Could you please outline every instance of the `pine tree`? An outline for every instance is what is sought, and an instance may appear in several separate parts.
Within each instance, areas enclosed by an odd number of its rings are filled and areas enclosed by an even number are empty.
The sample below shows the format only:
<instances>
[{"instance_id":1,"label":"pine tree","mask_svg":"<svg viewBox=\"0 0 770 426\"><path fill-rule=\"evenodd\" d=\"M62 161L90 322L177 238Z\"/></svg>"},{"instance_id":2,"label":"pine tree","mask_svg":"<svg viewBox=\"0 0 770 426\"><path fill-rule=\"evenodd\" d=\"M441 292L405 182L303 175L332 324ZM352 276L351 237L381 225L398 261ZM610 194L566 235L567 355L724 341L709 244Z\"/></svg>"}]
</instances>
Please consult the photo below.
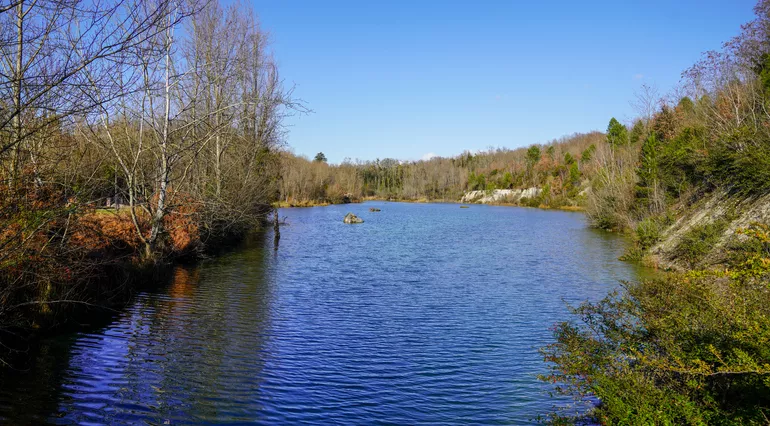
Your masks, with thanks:
<instances>
[{"instance_id":1,"label":"pine tree","mask_svg":"<svg viewBox=\"0 0 770 426\"><path fill-rule=\"evenodd\" d=\"M539 147L533 145L528 149L527 154L528 163L532 166L539 162L541 158L541 151Z\"/></svg>"},{"instance_id":2,"label":"pine tree","mask_svg":"<svg viewBox=\"0 0 770 426\"><path fill-rule=\"evenodd\" d=\"M607 142L614 147L628 144L629 139L627 130L625 126L619 122L613 117L610 121L608 125L607 132Z\"/></svg>"},{"instance_id":3,"label":"pine tree","mask_svg":"<svg viewBox=\"0 0 770 426\"><path fill-rule=\"evenodd\" d=\"M643 140L645 131L645 126L642 120L637 120L631 130L629 139L631 144L635 144Z\"/></svg>"},{"instance_id":4,"label":"pine tree","mask_svg":"<svg viewBox=\"0 0 770 426\"><path fill-rule=\"evenodd\" d=\"M655 134L651 133L643 143L640 156L640 165L637 174L639 177L639 181L637 185L637 199L640 204L654 210L655 203L658 201L657 193L659 172L658 159L658 141Z\"/></svg>"}]
</instances>

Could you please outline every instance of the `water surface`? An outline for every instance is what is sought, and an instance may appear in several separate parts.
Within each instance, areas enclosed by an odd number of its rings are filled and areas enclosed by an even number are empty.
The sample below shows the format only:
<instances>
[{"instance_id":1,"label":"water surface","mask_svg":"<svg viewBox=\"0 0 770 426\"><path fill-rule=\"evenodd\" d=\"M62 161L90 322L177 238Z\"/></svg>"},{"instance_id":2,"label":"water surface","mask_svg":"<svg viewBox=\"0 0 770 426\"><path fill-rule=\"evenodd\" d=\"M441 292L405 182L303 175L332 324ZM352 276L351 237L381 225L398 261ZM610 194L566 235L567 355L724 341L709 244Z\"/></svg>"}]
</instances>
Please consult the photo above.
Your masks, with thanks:
<instances>
[{"instance_id":1,"label":"water surface","mask_svg":"<svg viewBox=\"0 0 770 426\"><path fill-rule=\"evenodd\" d=\"M565 304L599 299L622 280L635 278L634 266L618 261L625 242L616 236L587 229L583 215L576 213L475 205L465 210L454 204L375 203L280 211L288 219L276 252L269 234L241 249L193 267L178 267L170 284L139 294L131 304L104 327L45 340L29 372L1 372L0 419L10 423L99 424L302 424L522 424L548 411L555 401L547 398L548 387L535 378L546 369L537 349L551 341L550 326L568 316ZM344 225L341 218L350 210L366 220L362 225ZM368 207L379 207L383 211L370 214Z\"/></svg>"}]
</instances>

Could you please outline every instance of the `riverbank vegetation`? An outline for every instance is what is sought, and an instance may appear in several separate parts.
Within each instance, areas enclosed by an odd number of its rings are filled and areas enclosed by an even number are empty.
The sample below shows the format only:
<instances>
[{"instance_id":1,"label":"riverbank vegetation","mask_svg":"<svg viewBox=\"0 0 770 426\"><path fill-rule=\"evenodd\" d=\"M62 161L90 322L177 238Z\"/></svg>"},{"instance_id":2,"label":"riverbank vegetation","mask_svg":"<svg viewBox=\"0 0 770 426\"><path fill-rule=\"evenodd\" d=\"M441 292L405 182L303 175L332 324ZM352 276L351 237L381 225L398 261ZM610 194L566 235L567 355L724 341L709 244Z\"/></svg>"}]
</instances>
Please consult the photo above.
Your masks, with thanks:
<instances>
[{"instance_id":1,"label":"riverbank vegetation","mask_svg":"<svg viewBox=\"0 0 770 426\"><path fill-rule=\"evenodd\" d=\"M193 256L224 241L241 236L265 219L277 197L284 115L301 107L291 99L291 89L284 87L270 52L268 39L251 10L239 3L160 0L152 1L46 1L5 3L0 10L0 172L0 332L11 333L15 327L36 327L62 307L107 300L126 286L105 289L100 283L120 281L106 275L162 263L172 257Z\"/></svg>"},{"instance_id":2,"label":"riverbank vegetation","mask_svg":"<svg viewBox=\"0 0 770 426\"><path fill-rule=\"evenodd\" d=\"M770 174L770 2L762 0L755 7L756 17L719 51L707 52L702 60L684 72L682 92L670 101L663 101L628 128L610 125L606 139L616 157L597 173L587 202L588 216L594 227L629 231L636 241L625 257L640 260L662 259L677 270L661 278L628 284L598 303L586 303L574 309L575 320L559 324L555 330L556 342L542 351L553 368L543 379L556 384L558 393L570 395L588 406L588 411L576 416L555 414L551 419L558 424L586 420L603 424L767 424L770 417L770 304L770 238L767 208Z\"/></svg>"}]
</instances>

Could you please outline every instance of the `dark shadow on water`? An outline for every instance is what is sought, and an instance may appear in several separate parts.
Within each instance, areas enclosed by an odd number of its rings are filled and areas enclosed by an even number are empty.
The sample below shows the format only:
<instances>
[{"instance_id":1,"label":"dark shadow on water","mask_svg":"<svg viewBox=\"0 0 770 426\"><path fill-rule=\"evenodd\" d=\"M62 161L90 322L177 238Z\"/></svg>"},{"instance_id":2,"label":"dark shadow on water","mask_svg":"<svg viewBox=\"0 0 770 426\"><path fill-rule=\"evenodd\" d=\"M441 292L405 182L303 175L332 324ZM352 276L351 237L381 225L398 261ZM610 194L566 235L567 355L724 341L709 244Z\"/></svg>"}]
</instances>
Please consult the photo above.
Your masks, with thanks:
<instances>
[{"instance_id":1,"label":"dark shadow on water","mask_svg":"<svg viewBox=\"0 0 770 426\"><path fill-rule=\"evenodd\" d=\"M0 423L19 424L71 424L95 420L108 423L130 423L154 417L158 424L179 414L165 412L163 407L185 407L203 418L217 414L208 411L212 405L197 403L208 395L200 395L199 389L218 389L223 365L230 359L233 345L246 344L255 345L253 354L262 354L255 336L244 339L225 334L221 321L253 321L253 314L266 315L269 292L265 276L270 261L271 233L260 232L235 246L220 250L207 260L176 265L157 275L156 281L136 282L135 292L122 310L93 309L85 313L79 327L71 325L60 333L34 342L11 367L0 368ZM221 274L233 274L227 268L232 262L250 265L238 294L229 286L219 284ZM155 414L138 413L135 402L157 407ZM259 368L261 359L250 359L251 368ZM200 370L200 357L205 357L208 368ZM197 382L186 385L189 377L197 377ZM142 358L150 363L134 362Z\"/></svg>"}]
</instances>

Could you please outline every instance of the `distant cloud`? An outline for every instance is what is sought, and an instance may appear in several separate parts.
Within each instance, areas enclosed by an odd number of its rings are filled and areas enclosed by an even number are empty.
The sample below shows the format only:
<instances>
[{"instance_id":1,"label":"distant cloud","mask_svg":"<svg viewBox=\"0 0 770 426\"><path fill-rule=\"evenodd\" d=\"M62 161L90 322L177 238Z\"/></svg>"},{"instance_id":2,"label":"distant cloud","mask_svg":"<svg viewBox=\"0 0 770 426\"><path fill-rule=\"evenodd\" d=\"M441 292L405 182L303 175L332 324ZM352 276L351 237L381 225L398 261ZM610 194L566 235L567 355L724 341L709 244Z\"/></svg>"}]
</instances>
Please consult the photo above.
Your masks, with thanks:
<instances>
[{"instance_id":1,"label":"distant cloud","mask_svg":"<svg viewBox=\"0 0 770 426\"><path fill-rule=\"evenodd\" d=\"M431 152L424 154L421 158L421 160L426 161L438 156L438 155L432 152Z\"/></svg>"},{"instance_id":2,"label":"distant cloud","mask_svg":"<svg viewBox=\"0 0 770 426\"><path fill-rule=\"evenodd\" d=\"M644 75L640 73L639 74L635 74L633 77L635 80L639 80L644 78Z\"/></svg>"}]
</instances>

